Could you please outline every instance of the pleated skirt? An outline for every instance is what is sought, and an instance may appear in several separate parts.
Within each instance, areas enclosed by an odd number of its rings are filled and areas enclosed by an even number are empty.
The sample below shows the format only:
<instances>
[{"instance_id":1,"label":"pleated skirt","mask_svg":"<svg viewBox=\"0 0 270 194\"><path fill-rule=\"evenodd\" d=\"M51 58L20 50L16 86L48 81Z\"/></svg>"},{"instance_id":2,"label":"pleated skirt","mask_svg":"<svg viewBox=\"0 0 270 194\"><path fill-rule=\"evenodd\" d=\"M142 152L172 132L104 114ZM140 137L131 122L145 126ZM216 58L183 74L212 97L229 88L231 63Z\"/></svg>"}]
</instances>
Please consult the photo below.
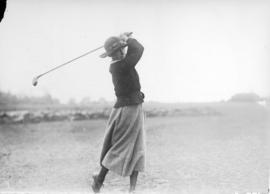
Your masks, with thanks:
<instances>
[{"instance_id":1,"label":"pleated skirt","mask_svg":"<svg viewBox=\"0 0 270 194\"><path fill-rule=\"evenodd\" d=\"M142 104L134 105L117 108L113 108L106 129L102 148L100 160L100 164L111 171L116 173L122 176L130 176L133 171L137 171L141 172L145 170L145 152L146 146L145 142L144 119L144 115L142 107Z\"/></svg>"}]
</instances>

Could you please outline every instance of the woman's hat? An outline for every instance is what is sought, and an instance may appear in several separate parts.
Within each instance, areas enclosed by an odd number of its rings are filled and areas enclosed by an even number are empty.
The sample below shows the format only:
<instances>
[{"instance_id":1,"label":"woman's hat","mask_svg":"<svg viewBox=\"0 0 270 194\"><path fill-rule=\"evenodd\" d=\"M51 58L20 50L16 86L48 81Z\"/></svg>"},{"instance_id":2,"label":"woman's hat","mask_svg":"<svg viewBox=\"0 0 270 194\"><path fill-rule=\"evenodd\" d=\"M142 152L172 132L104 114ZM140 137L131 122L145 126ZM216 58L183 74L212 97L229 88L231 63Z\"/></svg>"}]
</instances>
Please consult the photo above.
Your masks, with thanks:
<instances>
[{"instance_id":1,"label":"woman's hat","mask_svg":"<svg viewBox=\"0 0 270 194\"><path fill-rule=\"evenodd\" d=\"M123 41L123 40L118 37L116 37L114 36L109 38L105 41L104 46L106 52L99 56L102 58L106 58L104 57L110 56L116 51L128 45Z\"/></svg>"}]
</instances>

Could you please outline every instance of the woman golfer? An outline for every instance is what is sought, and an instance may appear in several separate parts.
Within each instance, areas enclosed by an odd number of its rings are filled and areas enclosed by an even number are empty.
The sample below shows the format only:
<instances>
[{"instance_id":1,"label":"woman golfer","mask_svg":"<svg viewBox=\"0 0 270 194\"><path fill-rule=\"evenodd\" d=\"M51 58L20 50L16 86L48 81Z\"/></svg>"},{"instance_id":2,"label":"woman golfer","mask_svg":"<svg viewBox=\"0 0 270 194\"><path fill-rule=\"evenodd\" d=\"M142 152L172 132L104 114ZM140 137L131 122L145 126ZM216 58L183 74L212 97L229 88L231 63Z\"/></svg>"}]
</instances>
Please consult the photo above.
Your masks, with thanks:
<instances>
[{"instance_id":1,"label":"woman golfer","mask_svg":"<svg viewBox=\"0 0 270 194\"><path fill-rule=\"evenodd\" d=\"M138 41L130 37L130 33L125 33L117 37L111 37L107 39L104 45L106 52L100 56L103 58L109 56L112 60L110 66L110 72L112 76L112 80L114 85L115 94L117 99L112 111L107 125L101 155L100 162L101 168L99 174L93 176L92 188L95 193L99 192L104 181L105 177L109 170L118 174L121 176L130 176L130 186L129 191L132 192L135 190L138 173L144 170L145 166L145 141L143 124L144 120L142 105L144 98L144 94L142 93L138 74L135 68L143 53L144 48ZM125 47L127 47L127 52L125 52Z\"/></svg>"}]
</instances>

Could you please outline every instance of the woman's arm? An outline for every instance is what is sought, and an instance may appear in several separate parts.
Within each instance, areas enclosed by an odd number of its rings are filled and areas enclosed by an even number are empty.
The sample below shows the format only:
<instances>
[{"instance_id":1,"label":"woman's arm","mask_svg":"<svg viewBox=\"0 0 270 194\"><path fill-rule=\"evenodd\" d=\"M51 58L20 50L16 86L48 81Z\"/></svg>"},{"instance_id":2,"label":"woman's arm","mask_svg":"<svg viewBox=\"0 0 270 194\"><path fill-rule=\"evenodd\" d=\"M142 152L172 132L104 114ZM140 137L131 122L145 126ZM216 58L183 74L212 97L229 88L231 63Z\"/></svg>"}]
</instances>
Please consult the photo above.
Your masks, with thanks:
<instances>
[{"instance_id":1,"label":"woman's arm","mask_svg":"<svg viewBox=\"0 0 270 194\"><path fill-rule=\"evenodd\" d=\"M126 65L130 67L134 67L138 62L143 54L144 48L136 39L130 38L127 40L127 44L128 48L126 56L123 60L125 64Z\"/></svg>"}]
</instances>

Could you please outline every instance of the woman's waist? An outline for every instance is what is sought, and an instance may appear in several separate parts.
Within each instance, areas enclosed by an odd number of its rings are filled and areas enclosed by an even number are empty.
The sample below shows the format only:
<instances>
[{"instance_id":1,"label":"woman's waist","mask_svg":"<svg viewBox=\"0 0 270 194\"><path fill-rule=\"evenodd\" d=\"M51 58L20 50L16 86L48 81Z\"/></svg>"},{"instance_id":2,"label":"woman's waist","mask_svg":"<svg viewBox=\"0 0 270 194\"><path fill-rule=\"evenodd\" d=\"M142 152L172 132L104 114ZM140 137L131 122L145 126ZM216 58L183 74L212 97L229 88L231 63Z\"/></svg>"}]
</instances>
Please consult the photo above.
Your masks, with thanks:
<instances>
[{"instance_id":1,"label":"woman's waist","mask_svg":"<svg viewBox=\"0 0 270 194\"><path fill-rule=\"evenodd\" d=\"M117 100L115 106L115 107L126 106L135 104L139 104L144 102L144 98L145 96L143 92L139 91L137 91L130 93L131 94L121 96L117 96Z\"/></svg>"}]
</instances>

